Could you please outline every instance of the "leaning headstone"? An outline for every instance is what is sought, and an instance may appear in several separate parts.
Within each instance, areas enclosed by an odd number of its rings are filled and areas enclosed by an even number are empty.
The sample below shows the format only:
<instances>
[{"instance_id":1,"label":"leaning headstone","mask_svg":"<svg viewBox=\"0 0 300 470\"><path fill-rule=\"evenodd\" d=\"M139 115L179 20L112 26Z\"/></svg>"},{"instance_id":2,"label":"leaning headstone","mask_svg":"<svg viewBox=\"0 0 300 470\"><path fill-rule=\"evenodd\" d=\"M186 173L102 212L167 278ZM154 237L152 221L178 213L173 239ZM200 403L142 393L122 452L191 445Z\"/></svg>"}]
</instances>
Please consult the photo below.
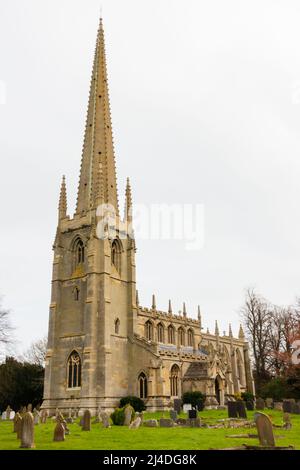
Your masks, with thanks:
<instances>
[{"instance_id":1,"label":"leaning headstone","mask_svg":"<svg viewBox=\"0 0 300 470\"><path fill-rule=\"evenodd\" d=\"M236 402L238 417L243 419L247 419L247 414L246 410L245 403L244 401L238 401Z\"/></svg>"},{"instance_id":2,"label":"leaning headstone","mask_svg":"<svg viewBox=\"0 0 300 470\"><path fill-rule=\"evenodd\" d=\"M256 424L259 440L261 446L268 447L275 447L275 442L272 423L270 419L266 414L262 413L255 413L254 418L254 420Z\"/></svg>"},{"instance_id":3,"label":"leaning headstone","mask_svg":"<svg viewBox=\"0 0 300 470\"><path fill-rule=\"evenodd\" d=\"M70 434L70 431L67 425L67 423L65 419L64 418L64 417L61 412L59 412L56 418L55 418L57 422L59 422L63 425L65 430L65 434L68 435Z\"/></svg>"},{"instance_id":4,"label":"leaning headstone","mask_svg":"<svg viewBox=\"0 0 300 470\"><path fill-rule=\"evenodd\" d=\"M29 412L27 412L24 416L21 422L22 423L21 428L21 441L20 448L33 448L35 447L34 440L34 424L33 415Z\"/></svg>"},{"instance_id":5,"label":"leaning headstone","mask_svg":"<svg viewBox=\"0 0 300 470\"><path fill-rule=\"evenodd\" d=\"M264 410L265 406L265 403L263 399L259 397L256 400L256 410Z\"/></svg>"},{"instance_id":6,"label":"leaning headstone","mask_svg":"<svg viewBox=\"0 0 300 470\"><path fill-rule=\"evenodd\" d=\"M177 411L173 410L170 410L170 419L174 420L174 422L177 418Z\"/></svg>"},{"instance_id":7,"label":"leaning headstone","mask_svg":"<svg viewBox=\"0 0 300 470\"><path fill-rule=\"evenodd\" d=\"M289 430L292 428L292 422L291 424L290 414L288 413L284 413L283 416L283 424L284 422L283 427L284 429Z\"/></svg>"},{"instance_id":8,"label":"leaning headstone","mask_svg":"<svg viewBox=\"0 0 300 470\"><path fill-rule=\"evenodd\" d=\"M142 418L138 417L129 425L129 429L138 429L140 427L141 423L141 419Z\"/></svg>"},{"instance_id":9,"label":"leaning headstone","mask_svg":"<svg viewBox=\"0 0 300 470\"><path fill-rule=\"evenodd\" d=\"M144 426L149 427L158 427L158 421L155 419L150 419L145 421L144 422Z\"/></svg>"},{"instance_id":10,"label":"leaning headstone","mask_svg":"<svg viewBox=\"0 0 300 470\"><path fill-rule=\"evenodd\" d=\"M283 403L283 412L286 413L291 413L292 411L292 402L289 400L284 400Z\"/></svg>"},{"instance_id":11,"label":"leaning headstone","mask_svg":"<svg viewBox=\"0 0 300 470\"><path fill-rule=\"evenodd\" d=\"M124 421L124 426L129 426L131 422L132 418L134 415L134 408L130 405L129 404L125 406L124 413L125 416Z\"/></svg>"},{"instance_id":12,"label":"leaning headstone","mask_svg":"<svg viewBox=\"0 0 300 470\"><path fill-rule=\"evenodd\" d=\"M175 411L176 411L179 415L181 411L182 401L181 399L174 399L174 404L173 406Z\"/></svg>"},{"instance_id":13,"label":"leaning headstone","mask_svg":"<svg viewBox=\"0 0 300 470\"><path fill-rule=\"evenodd\" d=\"M228 401L228 417L231 418L238 418L238 411L237 402L235 401Z\"/></svg>"},{"instance_id":14,"label":"leaning headstone","mask_svg":"<svg viewBox=\"0 0 300 470\"><path fill-rule=\"evenodd\" d=\"M165 418L161 418L159 421L160 427L174 427L174 421L171 419Z\"/></svg>"},{"instance_id":15,"label":"leaning headstone","mask_svg":"<svg viewBox=\"0 0 300 470\"><path fill-rule=\"evenodd\" d=\"M110 423L108 414L104 411L102 411L100 415L100 416L102 423L102 424L104 428L108 428L110 427Z\"/></svg>"},{"instance_id":16,"label":"leaning headstone","mask_svg":"<svg viewBox=\"0 0 300 470\"><path fill-rule=\"evenodd\" d=\"M62 423L61 422L57 422L54 432L54 434L53 441L58 442L64 441L65 439L65 429Z\"/></svg>"}]
</instances>

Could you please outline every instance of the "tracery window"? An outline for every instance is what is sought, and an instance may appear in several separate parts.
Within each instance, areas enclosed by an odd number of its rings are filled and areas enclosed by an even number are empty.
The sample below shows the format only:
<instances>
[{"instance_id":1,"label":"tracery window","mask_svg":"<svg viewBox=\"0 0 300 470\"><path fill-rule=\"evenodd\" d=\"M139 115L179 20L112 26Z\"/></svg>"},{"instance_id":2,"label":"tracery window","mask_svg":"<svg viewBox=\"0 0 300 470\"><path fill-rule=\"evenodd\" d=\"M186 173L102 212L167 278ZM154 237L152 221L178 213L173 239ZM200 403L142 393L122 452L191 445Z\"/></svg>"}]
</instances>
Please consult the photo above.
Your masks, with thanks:
<instances>
[{"instance_id":1,"label":"tracery window","mask_svg":"<svg viewBox=\"0 0 300 470\"><path fill-rule=\"evenodd\" d=\"M178 396L179 388L179 373L180 373L178 365L174 364L171 369L170 376L170 390L171 396Z\"/></svg>"},{"instance_id":2,"label":"tracery window","mask_svg":"<svg viewBox=\"0 0 300 470\"><path fill-rule=\"evenodd\" d=\"M169 325L168 330L168 343L171 344L175 344L175 330L173 326L174 325Z\"/></svg>"},{"instance_id":3,"label":"tracery window","mask_svg":"<svg viewBox=\"0 0 300 470\"><path fill-rule=\"evenodd\" d=\"M147 387L147 378L144 372L143 372L141 373L140 374L138 378L139 391L139 395L142 400L143 399L147 398L147 392L148 394Z\"/></svg>"},{"instance_id":4,"label":"tracery window","mask_svg":"<svg viewBox=\"0 0 300 470\"><path fill-rule=\"evenodd\" d=\"M188 339L188 346L192 346L193 348L194 344L194 334L192 330L190 328L187 333Z\"/></svg>"},{"instance_id":5,"label":"tracery window","mask_svg":"<svg viewBox=\"0 0 300 470\"><path fill-rule=\"evenodd\" d=\"M184 329L180 327L178 330L178 342L179 346L184 346L185 344L185 334Z\"/></svg>"},{"instance_id":6,"label":"tracery window","mask_svg":"<svg viewBox=\"0 0 300 470\"><path fill-rule=\"evenodd\" d=\"M157 326L157 338L158 342L163 343L164 341L164 328L162 324L160 322Z\"/></svg>"},{"instance_id":7,"label":"tracery window","mask_svg":"<svg viewBox=\"0 0 300 470\"><path fill-rule=\"evenodd\" d=\"M75 351L73 351L70 355L68 360L67 373L67 378L68 388L76 388L81 387L81 360L79 354Z\"/></svg>"}]
</instances>

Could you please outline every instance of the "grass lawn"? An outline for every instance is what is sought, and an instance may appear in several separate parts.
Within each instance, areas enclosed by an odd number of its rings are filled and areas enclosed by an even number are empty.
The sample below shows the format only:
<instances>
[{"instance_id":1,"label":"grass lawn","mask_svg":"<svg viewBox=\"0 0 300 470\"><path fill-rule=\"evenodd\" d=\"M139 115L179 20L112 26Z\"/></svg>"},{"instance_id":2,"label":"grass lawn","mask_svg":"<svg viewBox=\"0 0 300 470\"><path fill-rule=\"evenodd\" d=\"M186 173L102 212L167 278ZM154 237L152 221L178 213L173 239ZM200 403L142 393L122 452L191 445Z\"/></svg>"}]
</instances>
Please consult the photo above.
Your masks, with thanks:
<instances>
[{"instance_id":1,"label":"grass lawn","mask_svg":"<svg viewBox=\"0 0 300 470\"><path fill-rule=\"evenodd\" d=\"M69 424L70 433L64 442L53 442L53 435L55 423L49 419L47 424L35 426L35 439L36 449L43 450L49 449L62 450L136 450L140 449L149 450L204 450L239 446L243 444L258 445L258 439L230 438L225 437L232 434L239 434L256 433L256 428L220 429L194 428L152 428L142 427L137 430L131 430L126 427L113 426L109 429L104 429L101 424L92 424L92 430L88 432L81 431L78 420L73 425ZM300 415L291 415L292 430L274 429L275 436L285 436L275 441L278 446L294 445L295 449L300 449ZM18 450L20 444L13 432L13 422L0 421L0 450ZM208 410L199 413L204 422L215 424L217 419L227 418L227 410ZM266 413L270 416L274 424L282 424L282 412L267 409ZM145 419L162 417L162 413L145 413ZM251 419L253 412L248 412L248 418ZM163 416L169 416L166 411Z\"/></svg>"}]
</instances>

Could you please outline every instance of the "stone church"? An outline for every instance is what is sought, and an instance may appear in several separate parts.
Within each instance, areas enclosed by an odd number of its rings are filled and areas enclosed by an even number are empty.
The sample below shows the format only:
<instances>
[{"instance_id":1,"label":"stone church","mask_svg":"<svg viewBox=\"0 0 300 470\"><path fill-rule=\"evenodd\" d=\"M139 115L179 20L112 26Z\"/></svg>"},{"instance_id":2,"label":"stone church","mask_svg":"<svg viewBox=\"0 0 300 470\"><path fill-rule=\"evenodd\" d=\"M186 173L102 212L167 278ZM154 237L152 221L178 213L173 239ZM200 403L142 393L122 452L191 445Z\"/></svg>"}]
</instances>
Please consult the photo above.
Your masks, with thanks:
<instances>
[{"instance_id":1,"label":"stone church","mask_svg":"<svg viewBox=\"0 0 300 470\"><path fill-rule=\"evenodd\" d=\"M170 301L167 312L158 310L153 295L151 308L142 307L139 303L137 294L135 256L136 249L134 237L123 229L131 222L131 187L127 180L124 218L119 214L118 196L107 76L103 26L100 20L92 74L78 189L76 212L72 218L67 213L67 200L65 178L62 182L59 203L57 231L53 248L54 252L52 284L43 407L53 413L56 408L63 410L71 408L90 409L94 414L99 407L110 409L118 406L120 398L129 395L139 396L145 401L148 410L167 409L174 398L181 397L184 392L198 390L206 394L206 407L222 405L232 398L234 394L254 390L249 357L249 347L241 327L237 338L233 336L230 325L228 334L220 334L217 323L213 334L203 331L199 308L197 319L188 317L184 304L182 314L173 314ZM97 236L98 213L97 208L104 206L113 209L116 222L114 230L105 237Z\"/></svg>"}]
</instances>

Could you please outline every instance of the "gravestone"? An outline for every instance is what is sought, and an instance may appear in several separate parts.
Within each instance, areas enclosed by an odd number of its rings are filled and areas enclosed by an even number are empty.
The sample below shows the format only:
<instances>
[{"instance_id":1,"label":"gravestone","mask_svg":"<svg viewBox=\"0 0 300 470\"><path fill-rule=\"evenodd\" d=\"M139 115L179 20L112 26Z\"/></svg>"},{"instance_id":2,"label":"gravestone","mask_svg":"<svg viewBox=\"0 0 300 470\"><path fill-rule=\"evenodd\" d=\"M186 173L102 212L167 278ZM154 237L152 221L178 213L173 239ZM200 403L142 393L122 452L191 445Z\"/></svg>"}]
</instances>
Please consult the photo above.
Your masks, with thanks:
<instances>
[{"instance_id":1,"label":"gravestone","mask_svg":"<svg viewBox=\"0 0 300 470\"><path fill-rule=\"evenodd\" d=\"M286 413L291 413L292 411L292 402L289 400L284 400L283 403L283 412Z\"/></svg>"},{"instance_id":2,"label":"gravestone","mask_svg":"<svg viewBox=\"0 0 300 470\"><path fill-rule=\"evenodd\" d=\"M184 404L183 407L183 411L187 413L189 410L192 410L192 405L190 404Z\"/></svg>"},{"instance_id":3,"label":"gravestone","mask_svg":"<svg viewBox=\"0 0 300 470\"><path fill-rule=\"evenodd\" d=\"M141 418L139 417L138 417L129 425L129 429L138 429L140 426L141 422Z\"/></svg>"},{"instance_id":4,"label":"gravestone","mask_svg":"<svg viewBox=\"0 0 300 470\"><path fill-rule=\"evenodd\" d=\"M266 406L268 409L272 409L273 407L273 399L271 398L266 398Z\"/></svg>"},{"instance_id":5,"label":"gravestone","mask_svg":"<svg viewBox=\"0 0 300 470\"><path fill-rule=\"evenodd\" d=\"M90 431L91 429L91 414L89 410L85 410L83 417L82 427L82 431Z\"/></svg>"},{"instance_id":6,"label":"gravestone","mask_svg":"<svg viewBox=\"0 0 300 470\"><path fill-rule=\"evenodd\" d=\"M254 403L251 399L251 401L247 401L246 404L246 409L249 411L253 411L254 409Z\"/></svg>"},{"instance_id":7,"label":"gravestone","mask_svg":"<svg viewBox=\"0 0 300 470\"><path fill-rule=\"evenodd\" d=\"M5 418L6 420L10 420L10 416L12 409L11 410L10 406L8 406L5 413L6 413Z\"/></svg>"},{"instance_id":8,"label":"gravestone","mask_svg":"<svg viewBox=\"0 0 300 470\"><path fill-rule=\"evenodd\" d=\"M170 419L171 419L175 421L177 418L177 411L175 410L170 410Z\"/></svg>"},{"instance_id":9,"label":"gravestone","mask_svg":"<svg viewBox=\"0 0 300 470\"><path fill-rule=\"evenodd\" d=\"M158 427L158 421L155 419L150 419L145 421L144 422L144 426L149 427Z\"/></svg>"},{"instance_id":10,"label":"gravestone","mask_svg":"<svg viewBox=\"0 0 300 470\"><path fill-rule=\"evenodd\" d=\"M283 403L281 402L274 402L274 410L283 411Z\"/></svg>"},{"instance_id":11,"label":"gravestone","mask_svg":"<svg viewBox=\"0 0 300 470\"><path fill-rule=\"evenodd\" d=\"M46 424L48 415L48 411L46 410L42 410L41 415L41 424Z\"/></svg>"},{"instance_id":12,"label":"gravestone","mask_svg":"<svg viewBox=\"0 0 300 470\"><path fill-rule=\"evenodd\" d=\"M179 415L181 411L182 401L181 399L174 399L174 405L173 407L175 411L176 411Z\"/></svg>"},{"instance_id":13,"label":"gravestone","mask_svg":"<svg viewBox=\"0 0 300 470\"><path fill-rule=\"evenodd\" d=\"M246 410L245 403L244 401L238 401L236 402L237 406L237 411L239 419L240 418L247 419L247 414Z\"/></svg>"},{"instance_id":14,"label":"gravestone","mask_svg":"<svg viewBox=\"0 0 300 470\"><path fill-rule=\"evenodd\" d=\"M62 423L61 422L57 422L54 432L54 434L53 441L58 442L64 441L65 439L65 429Z\"/></svg>"},{"instance_id":15,"label":"gravestone","mask_svg":"<svg viewBox=\"0 0 300 470\"><path fill-rule=\"evenodd\" d=\"M14 421L14 431L17 435L17 439L21 439L22 422L22 418L20 414L18 413L17 412Z\"/></svg>"},{"instance_id":16,"label":"gravestone","mask_svg":"<svg viewBox=\"0 0 300 470\"><path fill-rule=\"evenodd\" d=\"M238 411L237 402L235 401L228 401L228 417L231 418L238 418Z\"/></svg>"},{"instance_id":17,"label":"gravestone","mask_svg":"<svg viewBox=\"0 0 300 470\"><path fill-rule=\"evenodd\" d=\"M254 420L256 424L259 440L261 446L268 447L275 447L275 442L272 423L270 419L266 414L262 413L255 413L254 418Z\"/></svg>"},{"instance_id":18,"label":"gravestone","mask_svg":"<svg viewBox=\"0 0 300 470\"><path fill-rule=\"evenodd\" d=\"M197 410L191 409L193 410L189 410L188 413L188 419L196 419L197 417Z\"/></svg>"},{"instance_id":19,"label":"gravestone","mask_svg":"<svg viewBox=\"0 0 300 470\"><path fill-rule=\"evenodd\" d=\"M159 421L160 427L174 427L174 421L172 419L166 418L161 418Z\"/></svg>"},{"instance_id":20,"label":"gravestone","mask_svg":"<svg viewBox=\"0 0 300 470\"><path fill-rule=\"evenodd\" d=\"M32 404L28 404L27 408L27 412L30 412L31 414L32 410Z\"/></svg>"},{"instance_id":21,"label":"gravestone","mask_svg":"<svg viewBox=\"0 0 300 470\"><path fill-rule=\"evenodd\" d=\"M292 413L295 414L300 414L300 404L298 403L292 403Z\"/></svg>"},{"instance_id":22,"label":"gravestone","mask_svg":"<svg viewBox=\"0 0 300 470\"><path fill-rule=\"evenodd\" d=\"M3 420L6 420L6 412L4 411L1 416L2 421Z\"/></svg>"},{"instance_id":23,"label":"gravestone","mask_svg":"<svg viewBox=\"0 0 300 470\"><path fill-rule=\"evenodd\" d=\"M176 424L180 426L186 426L188 421L186 418L179 418L176 420Z\"/></svg>"},{"instance_id":24,"label":"gravestone","mask_svg":"<svg viewBox=\"0 0 300 470\"><path fill-rule=\"evenodd\" d=\"M201 419L198 417L194 418L190 418L185 421L187 421L186 424L190 427L194 427L198 428L201 427Z\"/></svg>"},{"instance_id":25,"label":"gravestone","mask_svg":"<svg viewBox=\"0 0 300 470\"><path fill-rule=\"evenodd\" d=\"M289 430L292 428L292 422L291 424L290 414L288 413L284 413L283 416L283 423L284 421L283 427L284 429Z\"/></svg>"},{"instance_id":26,"label":"gravestone","mask_svg":"<svg viewBox=\"0 0 300 470\"><path fill-rule=\"evenodd\" d=\"M110 426L110 424L109 417L105 411L103 411L102 413L101 411L100 418L101 416L102 426L105 428L109 428Z\"/></svg>"},{"instance_id":27,"label":"gravestone","mask_svg":"<svg viewBox=\"0 0 300 470\"><path fill-rule=\"evenodd\" d=\"M30 412L26 412L21 422L21 441L20 448L35 448L34 439L34 421L33 416Z\"/></svg>"},{"instance_id":28,"label":"gravestone","mask_svg":"<svg viewBox=\"0 0 300 470\"><path fill-rule=\"evenodd\" d=\"M33 414L34 420L34 424L37 425L40 423L40 414L36 409Z\"/></svg>"},{"instance_id":29,"label":"gravestone","mask_svg":"<svg viewBox=\"0 0 300 470\"><path fill-rule=\"evenodd\" d=\"M264 410L265 404L264 400L262 398L258 397L256 400L256 410Z\"/></svg>"},{"instance_id":30,"label":"gravestone","mask_svg":"<svg viewBox=\"0 0 300 470\"><path fill-rule=\"evenodd\" d=\"M124 426L129 426L131 422L132 418L134 415L134 410L132 406L128 404L128 405L125 406L124 413Z\"/></svg>"}]
</instances>

